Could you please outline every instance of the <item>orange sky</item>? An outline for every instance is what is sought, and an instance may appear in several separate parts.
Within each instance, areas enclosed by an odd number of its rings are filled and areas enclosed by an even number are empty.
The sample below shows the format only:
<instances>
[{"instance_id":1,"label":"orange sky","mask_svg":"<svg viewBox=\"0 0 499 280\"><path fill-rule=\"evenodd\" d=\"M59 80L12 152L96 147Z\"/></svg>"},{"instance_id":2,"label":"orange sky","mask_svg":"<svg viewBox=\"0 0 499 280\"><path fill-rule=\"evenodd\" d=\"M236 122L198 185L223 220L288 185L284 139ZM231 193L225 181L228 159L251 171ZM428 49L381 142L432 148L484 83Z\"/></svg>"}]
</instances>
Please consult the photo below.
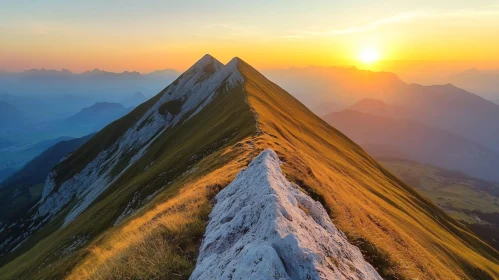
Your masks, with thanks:
<instances>
[{"instance_id":1,"label":"orange sky","mask_svg":"<svg viewBox=\"0 0 499 280\"><path fill-rule=\"evenodd\" d=\"M83 3L67 3L61 0L37 1L20 0L4 5L0 14L0 29L1 37L0 70L17 71L33 68L66 68L78 72L96 68L113 71L134 70L144 72L167 68L184 70L205 53L210 53L224 62L237 55L259 68L284 68L292 66L309 66L351 65L378 70L388 70L401 67L408 61L448 61L462 68L499 68L499 6L492 1L480 0L472 1L419 1L402 5L396 1L353 1L349 3L333 3L329 0L306 3L299 1L277 1L270 4L265 1L237 4L226 1L214 1L210 4L199 1L173 4L168 1L144 1L139 4L130 0L118 1L87 1ZM396 68L380 62L368 66L358 60L359 53L366 48L373 48L378 51L382 60L399 61Z\"/></svg>"}]
</instances>

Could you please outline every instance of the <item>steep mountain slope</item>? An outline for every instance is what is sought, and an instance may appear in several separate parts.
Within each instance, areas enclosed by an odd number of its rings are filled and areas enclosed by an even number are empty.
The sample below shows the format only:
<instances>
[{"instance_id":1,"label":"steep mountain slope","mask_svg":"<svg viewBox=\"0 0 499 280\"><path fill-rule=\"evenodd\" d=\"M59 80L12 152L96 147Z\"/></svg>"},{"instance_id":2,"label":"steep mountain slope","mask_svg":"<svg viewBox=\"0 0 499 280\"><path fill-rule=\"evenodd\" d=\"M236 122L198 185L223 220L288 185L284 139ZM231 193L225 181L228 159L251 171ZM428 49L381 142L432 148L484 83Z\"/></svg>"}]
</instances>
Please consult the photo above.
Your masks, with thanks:
<instances>
[{"instance_id":1,"label":"steep mountain slope","mask_svg":"<svg viewBox=\"0 0 499 280\"><path fill-rule=\"evenodd\" d=\"M432 166L410 161L395 159L385 159L381 158L381 163L397 176L405 181L429 198L438 206L454 218L464 223L476 234L488 242L494 248L499 249L499 211L499 183L494 183L485 181L471 177L459 172L446 170Z\"/></svg>"},{"instance_id":2,"label":"steep mountain slope","mask_svg":"<svg viewBox=\"0 0 499 280\"><path fill-rule=\"evenodd\" d=\"M283 163L282 172L288 181L295 183L312 198L321 202L337 228L344 231L350 242L358 246L366 259L383 278L402 279L422 278L429 279L493 279L499 277L499 254L430 202L382 168L357 145L309 111L306 107L237 57L225 66L207 55L159 94L124 117L109 125L54 169L46 183L41 201L26 218L13 225L5 225L0 237L3 252L18 248L4 257L0 275L7 279L24 278L113 279L177 278L186 279L192 273L214 195L234 179L238 171L247 165L260 151L273 148Z\"/></svg>"},{"instance_id":3,"label":"steep mountain slope","mask_svg":"<svg viewBox=\"0 0 499 280\"><path fill-rule=\"evenodd\" d=\"M51 147L29 162L21 169L7 178L0 185L0 221L13 215L27 210L41 198L41 193L45 180L55 165L90 139L93 136L91 135L85 137L59 142Z\"/></svg>"},{"instance_id":4,"label":"steep mountain slope","mask_svg":"<svg viewBox=\"0 0 499 280\"><path fill-rule=\"evenodd\" d=\"M462 171L472 176L486 180L499 181L499 174L496 168L499 164L499 154L477 143L437 128L429 127L414 121L373 115L350 110L328 114L323 119L360 145L375 157L399 157L450 169ZM368 103L376 102L367 100L352 107L352 109L359 110ZM378 105L377 113L381 115L384 107ZM371 108L375 108L375 104L371 104Z\"/></svg>"}]
</instances>

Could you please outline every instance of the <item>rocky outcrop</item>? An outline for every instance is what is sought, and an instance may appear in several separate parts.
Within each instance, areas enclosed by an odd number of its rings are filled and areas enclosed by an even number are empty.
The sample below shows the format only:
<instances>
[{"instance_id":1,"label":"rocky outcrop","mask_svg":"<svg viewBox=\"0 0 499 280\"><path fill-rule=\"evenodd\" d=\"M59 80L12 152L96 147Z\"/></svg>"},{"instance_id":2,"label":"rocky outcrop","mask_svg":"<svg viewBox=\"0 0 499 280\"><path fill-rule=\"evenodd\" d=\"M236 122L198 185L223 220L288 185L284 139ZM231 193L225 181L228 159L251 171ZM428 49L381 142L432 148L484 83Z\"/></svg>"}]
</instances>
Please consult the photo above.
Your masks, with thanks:
<instances>
[{"instance_id":1,"label":"rocky outcrop","mask_svg":"<svg viewBox=\"0 0 499 280\"><path fill-rule=\"evenodd\" d=\"M217 202L210 216L210 221L201 248L196 267L190 279L382 279L373 267L365 261L358 248L350 244L344 234L335 227L322 205L298 189L298 187L286 180L280 169L281 162L275 152L269 149L257 156L246 170L240 172L234 181L216 196Z\"/></svg>"}]
</instances>

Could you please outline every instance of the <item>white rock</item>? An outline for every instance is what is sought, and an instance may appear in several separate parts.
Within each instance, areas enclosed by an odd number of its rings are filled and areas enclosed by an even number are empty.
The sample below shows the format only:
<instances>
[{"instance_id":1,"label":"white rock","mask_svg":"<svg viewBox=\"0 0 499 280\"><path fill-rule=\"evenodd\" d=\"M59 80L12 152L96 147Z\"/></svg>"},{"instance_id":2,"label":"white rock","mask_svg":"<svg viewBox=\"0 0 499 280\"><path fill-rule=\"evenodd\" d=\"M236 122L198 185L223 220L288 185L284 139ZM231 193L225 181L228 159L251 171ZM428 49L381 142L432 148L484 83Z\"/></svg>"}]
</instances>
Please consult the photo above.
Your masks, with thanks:
<instances>
[{"instance_id":1,"label":"white rock","mask_svg":"<svg viewBox=\"0 0 499 280\"><path fill-rule=\"evenodd\" d=\"M257 156L245 171L241 171L233 182L216 196L217 202L210 216L210 221L200 251L196 267L190 279L340 279L382 279L372 266L364 260L358 248L350 244L343 233L335 227L322 205L297 189L295 185L286 180L280 168L281 163L275 152L269 149Z\"/></svg>"},{"instance_id":2,"label":"white rock","mask_svg":"<svg viewBox=\"0 0 499 280\"><path fill-rule=\"evenodd\" d=\"M75 199L76 203L64 220L64 226L70 223L86 209L135 162L146 152L150 145L170 127L174 126L182 120L188 119L194 116L213 100L222 85L228 89L242 83L242 77L237 69L237 61L232 61L226 66L207 54L182 75L174 84L170 85L161 97L136 123L132 125L120 139L106 150L101 151L99 155L90 162L79 172L57 186L55 181L56 173L52 172L47 179L37 213L35 218L48 215L53 216ZM164 104L173 100L182 100L183 102L179 113L174 117L169 113L165 116L159 113L159 108ZM125 168L121 170L119 174L113 177L110 172L126 155L127 151L136 151Z\"/></svg>"}]
</instances>

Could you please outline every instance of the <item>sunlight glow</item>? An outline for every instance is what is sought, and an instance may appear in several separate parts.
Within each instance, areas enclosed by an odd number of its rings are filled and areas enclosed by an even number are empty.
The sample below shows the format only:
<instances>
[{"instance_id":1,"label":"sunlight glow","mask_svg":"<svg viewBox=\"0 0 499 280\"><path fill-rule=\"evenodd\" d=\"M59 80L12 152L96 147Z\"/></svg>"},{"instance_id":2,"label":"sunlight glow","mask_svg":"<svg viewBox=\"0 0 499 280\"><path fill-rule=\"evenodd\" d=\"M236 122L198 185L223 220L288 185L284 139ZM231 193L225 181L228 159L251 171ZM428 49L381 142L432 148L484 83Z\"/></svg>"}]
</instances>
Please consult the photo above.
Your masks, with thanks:
<instances>
[{"instance_id":1,"label":"sunlight glow","mask_svg":"<svg viewBox=\"0 0 499 280\"><path fill-rule=\"evenodd\" d=\"M362 49L359 54L358 57L360 61L366 64L371 64L376 62L380 59L380 55L378 50L374 48L370 47L365 47L367 48Z\"/></svg>"}]
</instances>

